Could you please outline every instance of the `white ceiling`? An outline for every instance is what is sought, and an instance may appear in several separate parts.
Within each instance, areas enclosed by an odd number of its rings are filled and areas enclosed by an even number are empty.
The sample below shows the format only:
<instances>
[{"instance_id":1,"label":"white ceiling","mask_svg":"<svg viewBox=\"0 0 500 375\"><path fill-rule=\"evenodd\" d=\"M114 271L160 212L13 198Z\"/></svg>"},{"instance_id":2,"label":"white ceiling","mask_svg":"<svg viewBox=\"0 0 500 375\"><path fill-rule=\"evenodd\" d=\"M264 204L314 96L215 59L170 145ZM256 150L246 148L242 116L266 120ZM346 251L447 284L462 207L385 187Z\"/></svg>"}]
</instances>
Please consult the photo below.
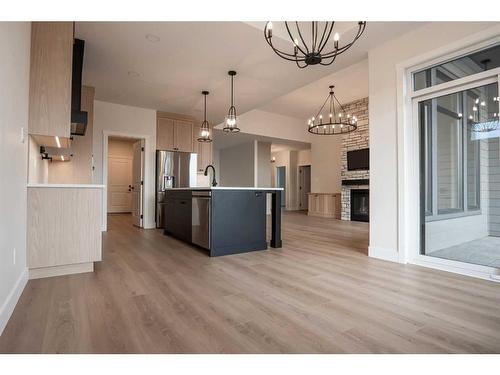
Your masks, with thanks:
<instances>
[{"instance_id":1,"label":"white ceiling","mask_svg":"<svg viewBox=\"0 0 500 375\"><path fill-rule=\"evenodd\" d=\"M271 112L277 113L303 119L305 124L307 119L315 115L329 94L329 85L335 85L334 91L341 104L345 104L368 96L368 60L366 59L311 83L275 99L264 105L261 109Z\"/></svg>"},{"instance_id":2,"label":"white ceiling","mask_svg":"<svg viewBox=\"0 0 500 375\"><path fill-rule=\"evenodd\" d=\"M77 22L76 27L76 37L86 40L83 83L96 87L96 99L117 103L137 106L202 117L203 104L201 90L208 89L208 119L213 124L221 123L229 107L229 85L228 70L235 69L238 73L235 79L235 103L240 114L255 108L263 107L270 111L284 112L287 105L283 100L270 104L275 99L367 58L367 50L389 39L423 24L412 22L369 22L365 33L349 51L339 57L332 66L314 66L303 69L276 56L264 40L262 27L263 23L223 22ZM157 36L161 39L154 44L146 39L147 33ZM344 31L353 25L348 22L339 22L338 27ZM304 110L297 110L295 115L302 116ZM289 99L300 103L297 95ZM279 30L279 23L274 22L274 29ZM285 41L277 38L277 44Z\"/></svg>"}]
</instances>

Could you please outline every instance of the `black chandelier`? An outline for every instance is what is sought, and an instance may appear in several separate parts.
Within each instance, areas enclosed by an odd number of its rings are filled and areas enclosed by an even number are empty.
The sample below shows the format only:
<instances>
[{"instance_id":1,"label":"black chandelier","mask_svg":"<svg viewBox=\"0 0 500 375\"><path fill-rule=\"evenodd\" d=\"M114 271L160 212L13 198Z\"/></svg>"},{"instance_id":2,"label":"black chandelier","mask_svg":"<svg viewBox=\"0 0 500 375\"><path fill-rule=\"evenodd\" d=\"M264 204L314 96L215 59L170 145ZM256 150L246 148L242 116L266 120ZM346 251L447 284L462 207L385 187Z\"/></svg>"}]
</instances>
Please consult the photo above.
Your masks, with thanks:
<instances>
[{"instance_id":1,"label":"black chandelier","mask_svg":"<svg viewBox=\"0 0 500 375\"><path fill-rule=\"evenodd\" d=\"M331 35L334 27L335 21L328 21L324 22L324 27L320 27L319 21L311 21L311 44L308 46L305 41L304 34L300 29L298 22L295 20L295 36L292 31L289 23L285 21L286 30L293 44L293 49L292 53L285 52L277 49L272 42L273 30L271 21L268 21L265 26L264 31L265 40L278 56L286 60L295 62L299 68L304 68L310 65L330 65L335 61L336 57L350 48L363 33L366 27L366 22L362 21L358 22L358 30L353 40L348 44L341 46L339 45L340 35L336 32L333 37L333 46L327 47Z\"/></svg>"},{"instance_id":2,"label":"black chandelier","mask_svg":"<svg viewBox=\"0 0 500 375\"><path fill-rule=\"evenodd\" d=\"M236 109L234 105L234 84L233 79L237 72L232 70L227 73L231 78L231 105L225 120L225 124L223 128L223 131L231 133L236 133L241 130L237 127L238 120L236 112Z\"/></svg>"},{"instance_id":3,"label":"black chandelier","mask_svg":"<svg viewBox=\"0 0 500 375\"><path fill-rule=\"evenodd\" d=\"M201 91L204 96L204 120L201 125L200 130L200 137L196 138L198 142L212 142L212 140L210 136L210 126L208 121L207 120L206 116L207 112L206 105L207 95L210 93L207 91Z\"/></svg>"},{"instance_id":4,"label":"black chandelier","mask_svg":"<svg viewBox=\"0 0 500 375\"><path fill-rule=\"evenodd\" d=\"M308 120L308 131L313 134L320 135L336 135L349 133L357 129L357 117L347 113L336 97L333 90L335 86L329 86L330 91L325 101L315 116L309 119ZM328 102L328 110L326 119L323 118L325 107Z\"/></svg>"}]
</instances>

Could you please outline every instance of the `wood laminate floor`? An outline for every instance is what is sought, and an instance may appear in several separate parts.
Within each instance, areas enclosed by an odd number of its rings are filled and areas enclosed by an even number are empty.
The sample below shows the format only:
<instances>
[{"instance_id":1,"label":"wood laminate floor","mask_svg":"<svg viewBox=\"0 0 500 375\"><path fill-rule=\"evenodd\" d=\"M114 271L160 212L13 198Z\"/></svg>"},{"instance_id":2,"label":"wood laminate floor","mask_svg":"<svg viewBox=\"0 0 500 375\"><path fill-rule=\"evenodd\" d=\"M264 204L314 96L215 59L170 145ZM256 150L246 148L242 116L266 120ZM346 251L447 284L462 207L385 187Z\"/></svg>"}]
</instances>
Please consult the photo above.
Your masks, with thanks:
<instances>
[{"instance_id":1,"label":"wood laminate floor","mask_svg":"<svg viewBox=\"0 0 500 375\"><path fill-rule=\"evenodd\" d=\"M211 259L202 251L163 235L158 230L141 230L131 226L130 215L109 216L109 229L103 238L103 261L97 264L93 273L34 280L29 282L0 341L0 352L35 353L456 353L500 353L500 284L415 266L386 262L367 257L368 225L364 223L344 222L286 213L283 217L283 248Z\"/></svg>"}]
</instances>

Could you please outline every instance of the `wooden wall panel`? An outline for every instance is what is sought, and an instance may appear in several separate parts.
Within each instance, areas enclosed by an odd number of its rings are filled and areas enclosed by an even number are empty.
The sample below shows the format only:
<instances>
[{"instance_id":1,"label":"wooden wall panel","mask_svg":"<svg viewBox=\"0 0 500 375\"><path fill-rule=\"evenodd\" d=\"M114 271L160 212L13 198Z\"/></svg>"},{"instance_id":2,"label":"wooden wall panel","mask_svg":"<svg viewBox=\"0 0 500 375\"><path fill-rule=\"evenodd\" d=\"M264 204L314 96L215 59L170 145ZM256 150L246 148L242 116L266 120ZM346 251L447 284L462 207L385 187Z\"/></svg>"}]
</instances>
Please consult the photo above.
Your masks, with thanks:
<instances>
[{"instance_id":1,"label":"wooden wall panel","mask_svg":"<svg viewBox=\"0 0 500 375\"><path fill-rule=\"evenodd\" d=\"M43 188L29 187L28 193L27 228L28 262L28 268L34 268L47 267L96 261L101 260L101 201L102 191L98 188Z\"/></svg>"}]
</instances>

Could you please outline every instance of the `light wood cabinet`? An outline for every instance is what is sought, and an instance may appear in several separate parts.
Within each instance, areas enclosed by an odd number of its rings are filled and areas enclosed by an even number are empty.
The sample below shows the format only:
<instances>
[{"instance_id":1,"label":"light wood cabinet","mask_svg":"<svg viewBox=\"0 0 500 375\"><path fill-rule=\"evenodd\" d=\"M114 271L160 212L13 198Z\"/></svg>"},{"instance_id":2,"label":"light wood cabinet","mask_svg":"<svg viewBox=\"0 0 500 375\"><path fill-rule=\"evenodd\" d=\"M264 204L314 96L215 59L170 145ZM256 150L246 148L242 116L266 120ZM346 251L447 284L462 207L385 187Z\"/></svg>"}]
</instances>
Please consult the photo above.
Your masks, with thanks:
<instances>
[{"instance_id":1,"label":"light wood cabinet","mask_svg":"<svg viewBox=\"0 0 500 375\"><path fill-rule=\"evenodd\" d=\"M33 135L70 138L71 102L72 61L73 39L73 22L33 22L31 32L31 53L30 76L29 105L29 133Z\"/></svg>"},{"instance_id":2,"label":"light wood cabinet","mask_svg":"<svg viewBox=\"0 0 500 375\"><path fill-rule=\"evenodd\" d=\"M174 120L174 148L176 151L193 152L193 123L191 122Z\"/></svg>"},{"instance_id":3,"label":"light wood cabinet","mask_svg":"<svg viewBox=\"0 0 500 375\"><path fill-rule=\"evenodd\" d=\"M309 193L308 198L308 215L311 216L340 219L341 203L340 205L341 193Z\"/></svg>"},{"instance_id":4,"label":"light wood cabinet","mask_svg":"<svg viewBox=\"0 0 500 375\"><path fill-rule=\"evenodd\" d=\"M175 146L174 145L174 122L172 119L162 118L157 118L157 150L173 150Z\"/></svg>"},{"instance_id":5,"label":"light wood cabinet","mask_svg":"<svg viewBox=\"0 0 500 375\"><path fill-rule=\"evenodd\" d=\"M28 251L28 266L31 275L33 269L38 269L35 273L39 277L57 272L55 267L63 267L62 272L75 272L67 269L69 265L87 264L101 260L101 206L102 192L100 188L95 187L28 187L27 243Z\"/></svg>"},{"instance_id":6,"label":"light wood cabinet","mask_svg":"<svg viewBox=\"0 0 500 375\"><path fill-rule=\"evenodd\" d=\"M157 150L168 150L188 152L196 152L193 147L193 122L163 117L157 117Z\"/></svg>"}]
</instances>

